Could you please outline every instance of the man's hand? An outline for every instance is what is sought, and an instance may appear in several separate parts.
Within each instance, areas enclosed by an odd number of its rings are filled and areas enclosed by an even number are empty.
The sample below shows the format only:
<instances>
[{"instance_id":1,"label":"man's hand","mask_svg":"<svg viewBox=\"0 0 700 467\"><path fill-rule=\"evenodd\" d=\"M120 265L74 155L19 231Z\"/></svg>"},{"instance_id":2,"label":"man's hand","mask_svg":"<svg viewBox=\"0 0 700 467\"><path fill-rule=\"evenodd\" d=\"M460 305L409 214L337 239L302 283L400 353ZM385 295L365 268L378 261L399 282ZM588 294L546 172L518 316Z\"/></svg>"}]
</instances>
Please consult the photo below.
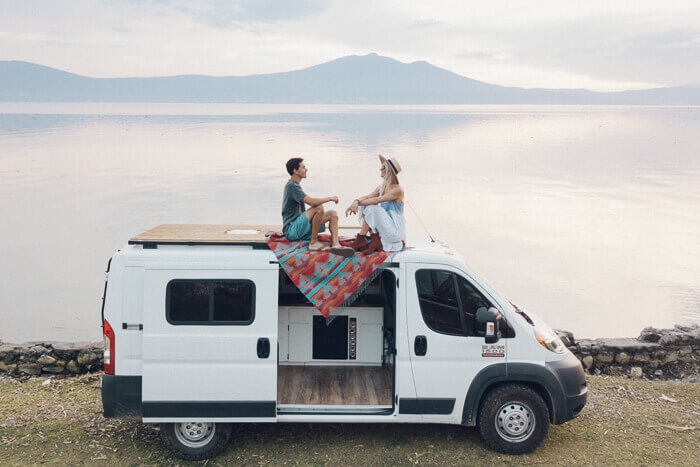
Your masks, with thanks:
<instances>
[{"instance_id":1,"label":"man's hand","mask_svg":"<svg viewBox=\"0 0 700 467\"><path fill-rule=\"evenodd\" d=\"M336 196L331 196L333 197L329 197L329 201L333 201L336 204L340 203L339 202L339 198Z\"/></svg>"}]
</instances>

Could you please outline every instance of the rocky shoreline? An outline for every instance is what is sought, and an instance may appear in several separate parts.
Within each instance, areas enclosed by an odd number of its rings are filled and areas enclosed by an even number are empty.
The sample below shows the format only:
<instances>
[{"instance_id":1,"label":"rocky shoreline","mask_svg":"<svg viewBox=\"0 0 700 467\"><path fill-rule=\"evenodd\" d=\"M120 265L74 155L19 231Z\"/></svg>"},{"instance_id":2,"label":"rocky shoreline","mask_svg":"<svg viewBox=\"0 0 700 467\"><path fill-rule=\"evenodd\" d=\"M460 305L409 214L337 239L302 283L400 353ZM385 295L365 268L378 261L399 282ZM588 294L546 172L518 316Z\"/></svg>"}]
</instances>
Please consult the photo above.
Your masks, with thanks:
<instances>
[{"instance_id":1,"label":"rocky shoreline","mask_svg":"<svg viewBox=\"0 0 700 467\"><path fill-rule=\"evenodd\" d=\"M700 360L697 355L700 350L700 327L695 324L686 326L678 325L670 329L644 328L638 338L575 339L572 333L560 330L556 331L563 342L581 361L585 370L591 374L626 375L635 378L642 378L660 380L677 380L689 382L700 382Z\"/></svg>"},{"instance_id":2,"label":"rocky shoreline","mask_svg":"<svg viewBox=\"0 0 700 467\"><path fill-rule=\"evenodd\" d=\"M560 330L556 331L564 343L581 361L585 370L591 374L626 375L631 377L659 380L678 380L690 382L700 382L700 359L698 355L700 348L700 328L697 324L688 326L677 325L670 329L645 328L638 338L612 338L576 340L571 332ZM0 377L21 377L45 375L75 375L101 371L103 362L103 344L82 342L72 343L45 341L38 341L21 344L0 343Z\"/></svg>"}]
</instances>

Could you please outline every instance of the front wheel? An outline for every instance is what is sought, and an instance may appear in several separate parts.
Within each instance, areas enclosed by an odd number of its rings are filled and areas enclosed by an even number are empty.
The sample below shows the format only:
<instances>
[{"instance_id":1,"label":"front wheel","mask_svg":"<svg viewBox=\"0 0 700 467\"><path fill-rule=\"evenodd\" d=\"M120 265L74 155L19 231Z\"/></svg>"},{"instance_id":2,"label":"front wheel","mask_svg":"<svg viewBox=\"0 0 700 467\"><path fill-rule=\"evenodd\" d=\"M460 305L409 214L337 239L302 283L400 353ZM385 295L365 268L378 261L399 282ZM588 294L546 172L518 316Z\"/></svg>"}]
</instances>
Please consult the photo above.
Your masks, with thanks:
<instances>
[{"instance_id":1,"label":"front wheel","mask_svg":"<svg viewBox=\"0 0 700 467\"><path fill-rule=\"evenodd\" d=\"M161 437L165 445L177 456L181 459L195 461L214 457L224 450L230 440L231 428L230 424L198 422L186 422L182 423L164 423L160 425Z\"/></svg>"},{"instance_id":2,"label":"front wheel","mask_svg":"<svg viewBox=\"0 0 700 467\"><path fill-rule=\"evenodd\" d=\"M488 393L480 407L478 417L478 428L486 445L496 451L508 454L521 454L533 451L544 439L547 435L549 426L549 411L544 401L535 391L524 385L509 384L495 389Z\"/></svg>"}]
</instances>

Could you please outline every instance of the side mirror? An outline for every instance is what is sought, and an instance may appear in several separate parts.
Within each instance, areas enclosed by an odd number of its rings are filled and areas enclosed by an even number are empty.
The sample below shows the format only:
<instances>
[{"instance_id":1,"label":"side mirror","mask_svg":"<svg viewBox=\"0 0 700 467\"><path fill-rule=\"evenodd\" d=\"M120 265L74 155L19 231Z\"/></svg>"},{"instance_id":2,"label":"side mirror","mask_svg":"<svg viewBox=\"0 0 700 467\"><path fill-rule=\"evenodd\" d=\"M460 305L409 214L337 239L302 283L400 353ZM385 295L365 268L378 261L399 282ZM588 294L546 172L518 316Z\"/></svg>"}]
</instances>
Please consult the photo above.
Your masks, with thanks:
<instances>
[{"instance_id":1,"label":"side mirror","mask_svg":"<svg viewBox=\"0 0 700 467\"><path fill-rule=\"evenodd\" d=\"M485 323L485 343L490 344L496 343L502 336L501 335L499 324L501 316L500 312L494 307L488 308L482 307L477 310L475 318L478 323Z\"/></svg>"}]
</instances>

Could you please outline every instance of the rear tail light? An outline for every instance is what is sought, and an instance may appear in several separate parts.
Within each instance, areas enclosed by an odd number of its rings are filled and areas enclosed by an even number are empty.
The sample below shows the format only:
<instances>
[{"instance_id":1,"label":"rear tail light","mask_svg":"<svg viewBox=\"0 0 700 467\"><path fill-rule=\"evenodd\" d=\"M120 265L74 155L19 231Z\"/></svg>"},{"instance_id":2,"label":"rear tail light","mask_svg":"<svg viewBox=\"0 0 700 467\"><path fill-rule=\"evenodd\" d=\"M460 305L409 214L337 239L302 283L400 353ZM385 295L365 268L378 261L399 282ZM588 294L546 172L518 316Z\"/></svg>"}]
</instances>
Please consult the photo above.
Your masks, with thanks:
<instances>
[{"instance_id":1,"label":"rear tail light","mask_svg":"<svg viewBox=\"0 0 700 467\"><path fill-rule=\"evenodd\" d=\"M104 342L105 346L104 355L104 373L108 375L114 375L115 371L115 335L113 330L111 326L106 319L104 321Z\"/></svg>"}]
</instances>

